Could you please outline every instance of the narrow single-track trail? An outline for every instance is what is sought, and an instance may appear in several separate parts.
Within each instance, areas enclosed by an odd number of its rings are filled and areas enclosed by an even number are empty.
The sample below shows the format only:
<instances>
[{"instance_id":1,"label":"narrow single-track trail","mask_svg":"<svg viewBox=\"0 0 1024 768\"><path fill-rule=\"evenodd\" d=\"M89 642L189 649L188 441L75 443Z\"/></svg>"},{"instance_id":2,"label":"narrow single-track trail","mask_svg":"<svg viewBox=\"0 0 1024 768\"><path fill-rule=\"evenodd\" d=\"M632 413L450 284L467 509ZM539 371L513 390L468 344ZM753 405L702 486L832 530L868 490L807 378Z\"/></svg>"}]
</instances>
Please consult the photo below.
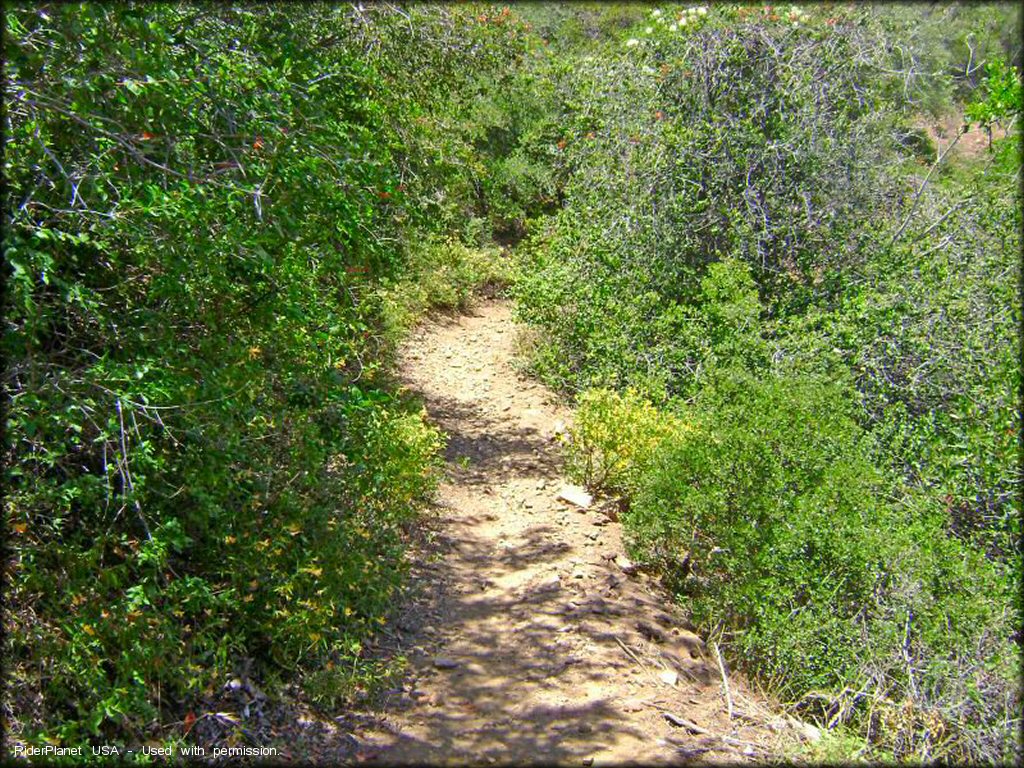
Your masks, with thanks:
<instances>
[{"instance_id":1,"label":"narrow single-track trail","mask_svg":"<svg viewBox=\"0 0 1024 768\"><path fill-rule=\"evenodd\" d=\"M781 737L777 721L737 675L727 672L732 719L717 658L693 632L664 590L625 560L619 525L594 504L584 509L559 499L563 484L557 429L570 416L550 392L512 368L516 332L507 302L492 300L480 304L467 315L423 324L403 349L401 371L406 386L423 397L430 418L448 434L446 477L426 524L431 534L416 554L412 594L391 632L393 648L409 657L409 670L401 686L390 693L376 718L363 720L357 731L360 761L383 764L602 764L756 760L776 755Z\"/></svg>"}]
</instances>

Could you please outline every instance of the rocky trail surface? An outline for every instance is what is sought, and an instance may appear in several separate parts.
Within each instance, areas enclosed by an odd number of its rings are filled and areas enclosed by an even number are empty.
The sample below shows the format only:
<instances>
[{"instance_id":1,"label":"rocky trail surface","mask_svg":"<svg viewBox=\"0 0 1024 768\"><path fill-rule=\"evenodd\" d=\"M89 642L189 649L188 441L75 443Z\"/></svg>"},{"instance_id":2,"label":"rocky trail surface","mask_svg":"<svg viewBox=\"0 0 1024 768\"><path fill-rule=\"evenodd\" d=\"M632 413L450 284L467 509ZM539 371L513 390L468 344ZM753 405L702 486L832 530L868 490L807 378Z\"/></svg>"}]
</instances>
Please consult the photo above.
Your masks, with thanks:
<instances>
[{"instance_id":1,"label":"rocky trail surface","mask_svg":"<svg viewBox=\"0 0 1024 768\"><path fill-rule=\"evenodd\" d=\"M388 693L380 710L353 718L346 727L357 745L355 761L371 764L600 764L757 761L777 755L781 740L792 736L739 676L725 669L728 693L716 654L690 628L667 594L625 558L619 525L607 507L566 502L557 432L570 415L549 391L513 369L516 334L508 303L489 299L466 315L424 323L406 344L400 366L405 385L423 398L430 417L448 435L446 476L425 524L429 533L414 557L412 593L390 633L392 648L410 660L404 681Z\"/></svg>"}]
</instances>

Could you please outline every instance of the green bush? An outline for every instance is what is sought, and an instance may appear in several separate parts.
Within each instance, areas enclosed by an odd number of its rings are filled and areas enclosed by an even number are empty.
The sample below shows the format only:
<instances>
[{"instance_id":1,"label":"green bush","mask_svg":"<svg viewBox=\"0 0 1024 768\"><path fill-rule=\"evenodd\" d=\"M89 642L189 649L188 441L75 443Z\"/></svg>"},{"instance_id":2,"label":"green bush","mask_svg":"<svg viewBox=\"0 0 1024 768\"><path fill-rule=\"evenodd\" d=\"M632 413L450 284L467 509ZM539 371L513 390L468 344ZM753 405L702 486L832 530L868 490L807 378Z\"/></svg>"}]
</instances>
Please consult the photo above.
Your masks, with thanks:
<instances>
[{"instance_id":1,"label":"green bush","mask_svg":"<svg viewBox=\"0 0 1024 768\"><path fill-rule=\"evenodd\" d=\"M361 648L390 611L400 582L404 530L434 482L440 435L386 389L390 317L409 309L383 306L377 294L410 272L429 281L426 301L460 305L474 282L499 278L497 261L454 244L425 251L414 245L437 237L476 204L472 169L459 163L473 126L447 131L459 108L503 78L524 48L521 27L512 23L476 23L475 8L332 7L219 7L88 4L6 8L4 222L5 297L3 339L6 430L4 520L10 535L4 622L11 733L22 743L130 743L171 738L184 713L202 704L239 667L268 682L334 666L359 679L365 671Z\"/></svg>"},{"instance_id":2,"label":"green bush","mask_svg":"<svg viewBox=\"0 0 1024 768\"><path fill-rule=\"evenodd\" d=\"M566 470L573 478L599 492L622 494L628 498L637 489L637 480L653 459L661 443L677 431L688 427L668 414L660 412L634 390L628 389L622 394L603 389L586 391L578 400L574 422L568 433Z\"/></svg>"},{"instance_id":3,"label":"green bush","mask_svg":"<svg viewBox=\"0 0 1024 768\"><path fill-rule=\"evenodd\" d=\"M511 259L496 247L478 248L468 246L451 238L444 240L432 240L410 247L401 278L395 281L383 279L374 296L374 301L379 302L384 337L394 339L408 329L430 309L453 311L465 310L477 292L502 290L511 282L513 268Z\"/></svg>"},{"instance_id":4,"label":"green bush","mask_svg":"<svg viewBox=\"0 0 1024 768\"><path fill-rule=\"evenodd\" d=\"M875 757L1007 760L1019 755L1014 627L1020 619L1020 407L1019 130L981 157L951 155L937 167L906 134L925 111L956 112L984 126L1000 115L1005 126L1020 112L1016 71L997 62L1020 52L1003 32L1018 15L1007 7L711 7L707 12L664 5L635 26L580 52L569 67L551 69L562 106L559 171L563 207L531 230L514 290L520 317L535 327L534 369L548 382L578 398L581 418L568 460L579 478L624 496L631 510L623 517L639 557L664 570L687 597L706 631L724 633L727 648L800 708L809 708L829 726L849 723ZM657 433L658 413L689 428Z\"/></svg>"},{"instance_id":5,"label":"green bush","mask_svg":"<svg viewBox=\"0 0 1024 768\"><path fill-rule=\"evenodd\" d=\"M695 419L693 429L669 441L643 484L626 521L642 551L662 552L666 562L686 562L690 573L702 586L696 614L703 625L713 618L701 609L721 603L712 616L747 640L740 656L757 661L757 651L770 654L770 673L786 670L794 690L832 689L856 658L853 642L861 634L855 622L888 558L882 544L891 524L885 504L877 504L879 477L857 446L858 431L843 392L823 382L780 379L757 380L739 369L725 369L683 416Z\"/></svg>"},{"instance_id":6,"label":"green bush","mask_svg":"<svg viewBox=\"0 0 1024 768\"><path fill-rule=\"evenodd\" d=\"M747 264L759 292L775 315L799 311L812 299L828 300L868 257L872 213L889 204L885 182L878 175L885 162L892 114L876 107L880 85L853 62L872 55L876 43L867 30L851 25L817 28L799 36L788 24L741 20L725 7L676 32L652 23L652 33L634 29L636 45L618 44L581 59L557 81L567 106L561 143L568 175L563 191L567 201L526 252L525 278L516 289L522 319L546 327L547 350L535 366L549 381L572 392L607 384L664 388L668 394L687 394L704 353L691 327L708 265L729 257Z\"/></svg>"},{"instance_id":7,"label":"green bush","mask_svg":"<svg viewBox=\"0 0 1024 768\"><path fill-rule=\"evenodd\" d=\"M942 755L951 760L1012 755L1014 746L1004 724L1013 717L1019 661L1010 637L1020 615L1007 609L1013 590L1003 570L966 545L945 535L942 518L930 517L920 508L896 503L884 474L873 465L866 436L856 423L849 393L834 383L807 377L754 377L740 369L722 369L692 403L676 415L693 428L675 431L658 447L623 520L637 556L666 571L689 601L696 622L707 631L723 635L725 648L747 668L774 682L779 693L828 725L852 724L900 758Z\"/></svg>"}]
</instances>

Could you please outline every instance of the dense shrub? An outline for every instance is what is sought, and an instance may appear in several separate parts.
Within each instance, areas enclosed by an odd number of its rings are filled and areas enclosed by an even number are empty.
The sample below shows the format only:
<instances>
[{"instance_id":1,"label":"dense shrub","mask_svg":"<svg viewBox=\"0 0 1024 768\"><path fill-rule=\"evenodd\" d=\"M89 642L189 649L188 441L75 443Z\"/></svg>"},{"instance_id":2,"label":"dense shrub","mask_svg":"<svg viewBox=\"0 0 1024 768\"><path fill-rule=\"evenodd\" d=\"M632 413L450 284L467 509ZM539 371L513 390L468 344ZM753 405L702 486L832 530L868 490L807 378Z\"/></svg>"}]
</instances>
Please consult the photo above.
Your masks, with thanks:
<instances>
[{"instance_id":1,"label":"dense shrub","mask_svg":"<svg viewBox=\"0 0 1024 768\"><path fill-rule=\"evenodd\" d=\"M396 7L124 5L13 6L5 12L4 356L7 430L4 513L7 532L5 603L6 721L24 743L59 739L64 745L170 737L172 724L239 668L265 680L326 668L358 670L362 645L391 608L401 574L403 528L432 486L440 441L437 431L383 387L382 371L391 342L380 297L382 279L399 282L411 259L420 275L430 273L413 244L444 232L451 222L429 207L452 189L457 210L475 210L473 176L446 155L448 111L491 86L523 50L518 26L477 23L473 7L414 9L415 19ZM458 270L449 296L426 296L426 301L461 302L474 276Z\"/></svg>"},{"instance_id":2,"label":"dense shrub","mask_svg":"<svg viewBox=\"0 0 1024 768\"><path fill-rule=\"evenodd\" d=\"M879 96L861 75L859 59L870 54L872 41L853 24L796 36L790 26L708 16L692 23L693 33L668 32L660 26L634 46L583 59L561 86L572 94L564 144L571 175L565 193L571 202L555 218L519 290L524 320L552 326L550 366L539 370L564 387L578 389L611 378L625 385L663 378L671 393L683 393L694 373L689 334L678 306L695 304L706 265L730 255L751 265L759 290L786 306L800 307L813 296L832 292L866 256L864 215L885 203L885 186L879 179L890 116L874 107Z\"/></svg>"},{"instance_id":3,"label":"dense shrub","mask_svg":"<svg viewBox=\"0 0 1024 768\"><path fill-rule=\"evenodd\" d=\"M900 82L893 84L892 99L908 100L924 112L939 115L949 112L959 102L969 98L985 74L985 63L998 59L1008 60L1019 69L1024 63L1020 38L1021 20L1020 8L1012 4L994 3L980 3L971 5L937 4L926 6L878 4L871 7L862 22L877 27L882 34L890 68L904 74Z\"/></svg>"},{"instance_id":4,"label":"dense shrub","mask_svg":"<svg viewBox=\"0 0 1024 768\"><path fill-rule=\"evenodd\" d=\"M943 519L923 516L919 508L894 503L851 412L851 397L834 383L805 377L754 378L742 370L724 369L680 415L693 428L675 433L656 455L624 520L640 555L672 574L699 624L722 634L735 659L774 682L776 690L831 727L856 718L869 734L901 758L925 754L960 759L1012 753L1012 736L1001 729L1014 718L1017 653L1007 640L1015 625L1006 608L1012 594L998 567L967 546L944 535ZM903 706L911 712L882 734L880 719L895 717ZM920 728L938 713L941 729Z\"/></svg>"},{"instance_id":5,"label":"dense shrub","mask_svg":"<svg viewBox=\"0 0 1024 768\"><path fill-rule=\"evenodd\" d=\"M411 246L401 276L398 280L383 279L371 300L379 303L383 335L396 340L431 308L452 311L466 309L475 293L481 290L504 290L512 278L512 261L496 247L472 248L457 240L449 239L442 241L426 241Z\"/></svg>"},{"instance_id":6,"label":"dense shrub","mask_svg":"<svg viewBox=\"0 0 1024 768\"><path fill-rule=\"evenodd\" d=\"M569 449L570 467L596 487L626 496L625 524L638 557L658 566L688 600L705 630L722 633L724 646L799 707L809 709L830 727L853 724L876 756L1007 760L1019 754L1016 640L1020 618L1020 231L1019 72L998 61L1018 50L995 29L1020 17L1008 6L948 10L919 7L662 7L607 46L589 48L556 82L563 99L563 208L533 231L515 289L521 317L539 329L533 366L546 380L579 398L579 425ZM929 110L1011 130L981 158L942 151L925 155L905 137Z\"/></svg>"},{"instance_id":7,"label":"dense shrub","mask_svg":"<svg viewBox=\"0 0 1024 768\"><path fill-rule=\"evenodd\" d=\"M670 411L660 410L637 390L628 387L623 394L605 389L586 390L577 400L577 411L567 450L567 471L596 490L621 495L625 502L637 492L642 477L661 449L664 442L681 430L693 429L691 425L675 417ZM728 259L710 266L701 284L701 295L704 301L701 312L683 311L678 316L687 325L697 353L693 359L695 377L702 377L726 365L744 370L763 371L767 364L766 346L759 332L760 305L748 267L735 260Z\"/></svg>"},{"instance_id":8,"label":"dense shrub","mask_svg":"<svg viewBox=\"0 0 1024 768\"><path fill-rule=\"evenodd\" d=\"M634 390L628 389L621 395L612 390L588 390L579 398L573 426L569 430L567 456L567 473L597 491L628 496L636 491L639 479L657 454L662 442L678 430L688 428L684 424L657 409Z\"/></svg>"}]
</instances>

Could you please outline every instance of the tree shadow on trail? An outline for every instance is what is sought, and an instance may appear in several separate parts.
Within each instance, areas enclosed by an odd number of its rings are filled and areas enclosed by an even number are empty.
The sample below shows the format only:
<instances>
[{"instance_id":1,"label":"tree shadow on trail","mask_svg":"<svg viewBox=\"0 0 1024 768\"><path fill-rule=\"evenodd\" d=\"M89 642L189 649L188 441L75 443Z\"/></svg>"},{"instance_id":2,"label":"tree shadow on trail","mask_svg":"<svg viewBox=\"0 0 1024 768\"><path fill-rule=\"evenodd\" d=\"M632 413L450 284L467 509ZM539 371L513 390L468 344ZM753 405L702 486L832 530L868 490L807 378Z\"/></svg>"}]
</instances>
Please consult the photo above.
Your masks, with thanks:
<instances>
[{"instance_id":1,"label":"tree shadow on trail","mask_svg":"<svg viewBox=\"0 0 1024 768\"><path fill-rule=\"evenodd\" d=\"M476 530L491 517L485 503L490 497L480 495L458 514L458 531L450 530L453 521L435 517L431 523L430 542L414 565L411 580L419 594L412 595L394 625L392 640L381 651L409 655L411 668L401 691L394 690L380 709L386 722L390 713L400 724L389 747L369 756L368 764L581 764L582 759L626 740L643 739L621 709L599 693L612 677L623 676L625 664L594 663L576 652L565 628L587 617L598 622L585 631L608 646L625 633L598 630L608 621L620 621L601 595L610 586L604 581L594 584L591 594L564 582L558 571L571 547L560 535L558 525L546 521L516 529L515 536L496 539ZM550 444L538 433L525 434L504 432L468 407L457 403L462 412L451 420L473 430L452 436L455 457L469 455L484 476L505 468L507 456L528 464L513 474L532 480L551 468L549 459L534 460L537 451L547 452Z\"/></svg>"},{"instance_id":2,"label":"tree shadow on trail","mask_svg":"<svg viewBox=\"0 0 1024 768\"><path fill-rule=\"evenodd\" d=\"M503 479L509 475L547 477L557 476L561 463L561 454L556 443L538 428L531 426L511 426L507 419L495 418L476 405L450 397L435 397L426 407L430 418L444 430L448 438L444 455L446 460L459 474L459 481L471 485Z\"/></svg>"}]
</instances>

